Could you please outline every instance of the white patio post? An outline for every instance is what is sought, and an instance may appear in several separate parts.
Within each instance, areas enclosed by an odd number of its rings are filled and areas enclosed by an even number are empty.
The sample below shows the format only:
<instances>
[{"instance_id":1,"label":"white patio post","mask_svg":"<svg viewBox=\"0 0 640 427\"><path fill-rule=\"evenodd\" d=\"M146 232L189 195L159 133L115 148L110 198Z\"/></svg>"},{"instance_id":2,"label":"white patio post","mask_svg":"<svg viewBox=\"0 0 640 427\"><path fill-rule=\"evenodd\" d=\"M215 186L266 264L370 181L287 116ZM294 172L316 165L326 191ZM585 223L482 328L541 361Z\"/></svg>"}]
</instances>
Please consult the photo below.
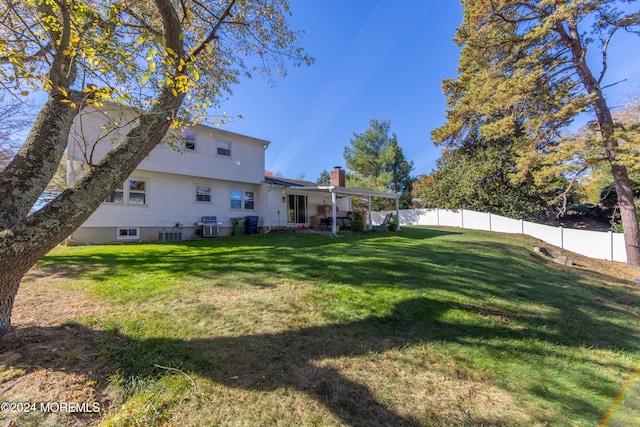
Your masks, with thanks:
<instances>
[{"instance_id":1,"label":"white patio post","mask_svg":"<svg viewBox=\"0 0 640 427\"><path fill-rule=\"evenodd\" d=\"M371 198L372 198L371 195L368 199L368 230L372 230L372 207Z\"/></svg>"},{"instance_id":2,"label":"white patio post","mask_svg":"<svg viewBox=\"0 0 640 427\"><path fill-rule=\"evenodd\" d=\"M397 223L397 230L400 231L401 227L400 228L400 223L399 204L399 197L396 197L395 200L396 213Z\"/></svg>"},{"instance_id":3,"label":"white patio post","mask_svg":"<svg viewBox=\"0 0 640 427\"><path fill-rule=\"evenodd\" d=\"M336 206L337 198L337 192L336 188L332 186L330 189L332 198L332 232L335 236L336 232L336 228L337 212Z\"/></svg>"}]
</instances>

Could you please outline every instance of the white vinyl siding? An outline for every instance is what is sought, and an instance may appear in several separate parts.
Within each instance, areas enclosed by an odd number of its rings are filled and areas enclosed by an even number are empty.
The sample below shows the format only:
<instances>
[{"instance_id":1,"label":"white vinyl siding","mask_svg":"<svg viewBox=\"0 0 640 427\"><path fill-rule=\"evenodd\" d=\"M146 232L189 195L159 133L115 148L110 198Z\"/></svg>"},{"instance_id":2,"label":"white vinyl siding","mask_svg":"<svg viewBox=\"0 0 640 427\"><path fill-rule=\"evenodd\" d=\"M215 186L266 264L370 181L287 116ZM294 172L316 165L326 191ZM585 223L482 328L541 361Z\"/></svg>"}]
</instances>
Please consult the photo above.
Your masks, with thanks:
<instances>
[{"instance_id":1,"label":"white vinyl siding","mask_svg":"<svg viewBox=\"0 0 640 427\"><path fill-rule=\"evenodd\" d=\"M159 144L139 165L137 171L144 171L144 177L149 172L176 174L191 177L191 182L212 179L236 183L230 185L259 184L264 180L265 152L267 141L202 125L193 125L174 132L180 141L174 139L173 144ZM122 116L118 110L105 108L109 114L96 114L92 108L86 108L76 119L70 135L68 158L74 165L74 176L80 176L82 172L80 163L90 154L94 164L109 152L119 140L119 135L125 135L132 125L128 125L106 138L103 134L103 127L114 121L122 123L133 123L134 114ZM164 196L164 187L157 187L154 181L153 186L154 195ZM186 142L195 143L195 150L190 149ZM229 187L228 183L222 190L227 193ZM92 153L86 153L90 145ZM187 198L193 197L190 190ZM80 128L81 117L84 122Z\"/></svg>"}]
</instances>

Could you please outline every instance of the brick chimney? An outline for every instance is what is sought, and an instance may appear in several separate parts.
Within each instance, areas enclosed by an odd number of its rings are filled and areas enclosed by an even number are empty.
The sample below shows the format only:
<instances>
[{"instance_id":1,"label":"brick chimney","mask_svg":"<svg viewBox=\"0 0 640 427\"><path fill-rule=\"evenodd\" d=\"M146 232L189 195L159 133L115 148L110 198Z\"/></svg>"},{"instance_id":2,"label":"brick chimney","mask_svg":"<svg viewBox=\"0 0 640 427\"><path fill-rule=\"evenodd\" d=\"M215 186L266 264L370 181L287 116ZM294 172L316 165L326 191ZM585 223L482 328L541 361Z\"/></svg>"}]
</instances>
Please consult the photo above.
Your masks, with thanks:
<instances>
[{"instance_id":1,"label":"brick chimney","mask_svg":"<svg viewBox=\"0 0 640 427\"><path fill-rule=\"evenodd\" d=\"M331 186L340 187L345 187L345 171L340 168L342 167L338 166L335 166L333 170L330 173L330 184Z\"/></svg>"}]
</instances>

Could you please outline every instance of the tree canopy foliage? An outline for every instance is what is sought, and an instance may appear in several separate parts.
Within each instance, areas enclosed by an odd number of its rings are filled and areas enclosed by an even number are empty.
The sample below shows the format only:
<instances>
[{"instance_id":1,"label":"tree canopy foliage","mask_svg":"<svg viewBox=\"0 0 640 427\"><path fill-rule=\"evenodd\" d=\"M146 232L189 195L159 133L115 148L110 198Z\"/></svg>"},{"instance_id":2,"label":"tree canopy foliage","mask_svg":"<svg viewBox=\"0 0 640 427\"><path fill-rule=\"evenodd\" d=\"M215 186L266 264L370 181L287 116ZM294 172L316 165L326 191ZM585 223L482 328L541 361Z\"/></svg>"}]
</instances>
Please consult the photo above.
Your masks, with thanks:
<instances>
[{"instance_id":1,"label":"tree canopy foliage","mask_svg":"<svg viewBox=\"0 0 640 427\"><path fill-rule=\"evenodd\" d=\"M455 148L444 150L442 157L437 160L437 169L430 174L419 176L413 184L412 196L421 200L421 205L425 207L436 207L448 209L466 209L492 213L514 218L521 218L533 220L543 219L548 212L548 201L565 183L561 176L553 186L545 188L536 185L535 181L530 174L526 179L513 180L517 154L514 148L514 139L505 137L494 140L483 139L476 131L469 134L461 145Z\"/></svg>"},{"instance_id":2,"label":"tree canopy foliage","mask_svg":"<svg viewBox=\"0 0 640 427\"><path fill-rule=\"evenodd\" d=\"M311 64L312 60L297 43L300 33L289 28L286 18L290 14L288 0L220 0L204 2L188 0L117 1L97 2L90 0L0 0L0 90L13 95L27 95L29 91L45 92L47 97L25 141L13 159L0 173L0 335L9 329L11 308L21 278L38 259L73 232L136 167L164 137L168 129L201 120L242 75L260 74L267 77L286 74L287 65ZM64 152L73 120L84 110L99 107L106 102L120 106L137 115L131 128L107 155L87 169L81 178L33 215L27 215L55 174Z\"/></svg>"},{"instance_id":3,"label":"tree canopy foliage","mask_svg":"<svg viewBox=\"0 0 640 427\"><path fill-rule=\"evenodd\" d=\"M631 265L640 266L640 234L625 158L637 139L635 131L615 122L604 94L608 49L618 31L640 31L640 14L631 2L619 0L535 1L507 0L485 1L463 0L463 22L457 31L455 41L462 46L459 63L459 77L443 81L443 90L448 99L447 123L432 132L435 141L448 147L457 147L471 131L478 129L483 138L494 139L515 134L518 140L518 172L523 177L532 172L537 181L552 180L561 174L571 178L599 162L609 163L620 203L628 260ZM594 121L592 138L575 139L568 135L567 128L577 116L588 112ZM592 54L600 56L596 68L588 62Z\"/></svg>"},{"instance_id":4,"label":"tree canopy foliage","mask_svg":"<svg viewBox=\"0 0 640 427\"><path fill-rule=\"evenodd\" d=\"M330 185L330 173L325 169L323 169L323 170L317 179L316 182L318 185L322 185L326 186Z\"/></svg>"},{"instance_id":5,"label":"tree canopy foliage","mask_svg":"<svg viewBox=\"0 0 640 427\"><path fill-rule=\"evenodd\" d=\"M390 133L391 122L387 120L379 121L371 118L369 128L364 132L360 134L355 133L348 146L344 150L344 157L347 168L353 172L347 175L348 187L361 188L379 191L392 191L409 195L413 179L410 174L413 169L413 162L407 161L400 146L398 145L397 136Z\"/></svg>"}]
</instances>

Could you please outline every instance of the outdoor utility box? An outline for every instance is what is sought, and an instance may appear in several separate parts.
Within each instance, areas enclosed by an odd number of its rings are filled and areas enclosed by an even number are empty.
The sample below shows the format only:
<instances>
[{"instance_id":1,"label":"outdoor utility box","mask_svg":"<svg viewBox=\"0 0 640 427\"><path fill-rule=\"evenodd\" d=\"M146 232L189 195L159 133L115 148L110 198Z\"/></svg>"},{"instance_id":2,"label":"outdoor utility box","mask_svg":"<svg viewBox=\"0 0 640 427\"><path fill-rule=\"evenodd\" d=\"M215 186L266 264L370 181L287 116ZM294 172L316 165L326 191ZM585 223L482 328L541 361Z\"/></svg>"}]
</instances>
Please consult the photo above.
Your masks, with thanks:
<instances>
[{"instance_id":1,"label":"outdoor utility box","mask_svg":"<svg viewBox=\"0 0 640 427\"><path fill-rule=\"evenodd\" d=\"M246 221L246 234L251 235L259 234L258 233L258 225L259 217L257 216L247 216L245 217Z\"/></svg>"},{"instance_id":2,"label":"outdoor utility box","mask_svg":"<svg viewBox=\"0 0 640 427\"><path fill-rule=\"evenodd\" d=\"M237 236L241 236L245 234L246 222L246 218L242 217L238 217L240 218L231 218L232 222L233 231L233 235Z\"/></svg>"}]
</instances>

